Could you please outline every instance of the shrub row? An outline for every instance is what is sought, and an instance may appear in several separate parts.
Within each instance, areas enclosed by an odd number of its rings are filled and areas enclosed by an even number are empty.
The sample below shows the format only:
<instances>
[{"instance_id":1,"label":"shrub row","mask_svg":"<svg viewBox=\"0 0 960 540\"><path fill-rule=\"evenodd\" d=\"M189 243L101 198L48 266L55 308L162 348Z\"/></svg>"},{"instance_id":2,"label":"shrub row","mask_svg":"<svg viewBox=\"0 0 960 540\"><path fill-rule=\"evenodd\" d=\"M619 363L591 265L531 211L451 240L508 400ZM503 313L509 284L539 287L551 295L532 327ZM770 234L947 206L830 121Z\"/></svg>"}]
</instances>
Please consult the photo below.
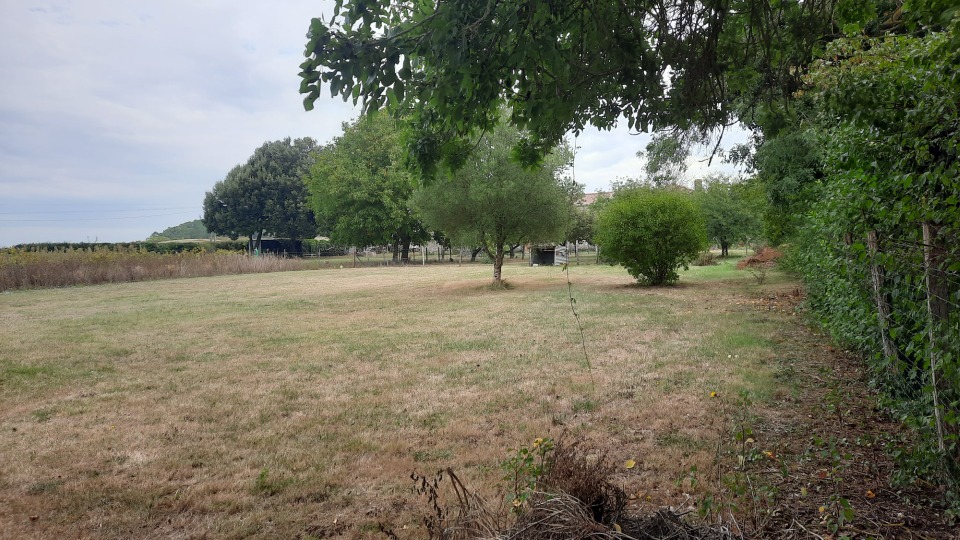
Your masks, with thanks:
<instances>
[{"instance_id":1,"label":"shrub row","mask_svg":"<svg viewBox=\"0 0 960 540\"><path fill-rule=\"evenodd\" d=\"M14 249L0 250L0 290L72 286L174 278L269 272L307 269L310 263L306 260L269 255L254 257L241 253L225 251L194 253L160 253L141 250L114 250L98 248L88 250L30 251Z\"/></svg>"},{"instance_id":2,"label":"shrub row","mask_svg":"<svg viewBox=\"0 0 960 540\"><path fill-rule=\"evenodd\" d=\"M14 249L26 252L63 252L78 251L82 252L109 251L127 253L141 251L156 253L168 253L230 251L241 252L246 250L248 244L244 241L186 242L173 241L169 242L146 242L112 243L83 243L53 242L16 245Z\"/></svg>"},{"instance_id":3,"label":"shrub row","mask_svg":"<svg viewBox=\"0 0 960 540\"><path fill-rule=\"evenodd\" d=\"M214 242L204 241L151 241L120 243L69 243L65 242L24 244L16 245L14 249L29 252L51 252L84 251L89 252L101 250L123 252L144 251L154 253L188 253L226 251L245 252L249 246L244 240L223 240ZM304 240L278 239L263 239L261 243L261 252L297 256L307 255L316 256L333 256L347 254L347 249L333 245L327 240L308 239Z\"/></svg>"}]
</instances>

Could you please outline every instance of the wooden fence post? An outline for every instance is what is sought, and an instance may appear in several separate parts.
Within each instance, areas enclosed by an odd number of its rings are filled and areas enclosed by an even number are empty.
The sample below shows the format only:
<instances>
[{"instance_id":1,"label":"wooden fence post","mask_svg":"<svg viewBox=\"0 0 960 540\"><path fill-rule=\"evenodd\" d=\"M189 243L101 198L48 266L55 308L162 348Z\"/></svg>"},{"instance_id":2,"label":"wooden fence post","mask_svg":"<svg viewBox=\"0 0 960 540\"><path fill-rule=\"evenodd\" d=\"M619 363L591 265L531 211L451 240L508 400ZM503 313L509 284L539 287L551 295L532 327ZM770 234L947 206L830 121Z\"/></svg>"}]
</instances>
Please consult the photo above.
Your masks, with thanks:
<instances>
[{"instance_id":1,"label":"wooden fence post","mask_svg":"<svg viewBox=\"0 0 960 540\"><path fill-rule=\"evenodd\" d=\"M940 226L929 222L923 222L923 231L924 266L927 296L928 318L928 354L932 387L934 412L938 442L938 447L941 452L945 452L944 430L941 407L939 400L940 387L942 383L938 378L938 363L940 359L940 349L941 345L937 335L936 328L941 322L946 321L949 315L949 308L946 298L949 292L943 269L945 263L946 251L942 238L938 237Z\"/></svg>"},{"instance_id":2,"label":"wooden fence post","mask_svg":"<svg viewBox=\"0 0 960 540\"><path fill-rule=\"evenodd\" d=\"M898 352L889 332L890 320L890 307L884 295L884 270L877 261L877 256L879 252L879 247L877 231L873 230L867 233L866 239L870 263L871 279L878 317L878 321L883 352L889 370L896 371Z\"/></svg>"}]
</instances>

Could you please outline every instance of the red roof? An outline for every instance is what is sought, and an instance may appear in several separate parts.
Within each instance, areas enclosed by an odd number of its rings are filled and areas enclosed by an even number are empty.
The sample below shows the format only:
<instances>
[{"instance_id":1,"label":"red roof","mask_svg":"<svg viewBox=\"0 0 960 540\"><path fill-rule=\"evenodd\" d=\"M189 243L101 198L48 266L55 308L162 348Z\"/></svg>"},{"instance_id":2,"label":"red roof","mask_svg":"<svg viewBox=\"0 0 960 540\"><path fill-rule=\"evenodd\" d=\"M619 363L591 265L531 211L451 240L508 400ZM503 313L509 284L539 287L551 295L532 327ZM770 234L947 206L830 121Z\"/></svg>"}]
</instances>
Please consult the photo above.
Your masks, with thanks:
<instances>
[{"instance_id":1,"label":"red roof","mask_svg":"<svg viewBox=\"0 0 960 540\"><path fill-rule=\"evenodd\" d=\"M592 204L599 198L608 198L612 197L613 193L611 192L595 192L593 193L585 193L579 204L582 206L588 206Z\"/></svg>"}]
</instances>

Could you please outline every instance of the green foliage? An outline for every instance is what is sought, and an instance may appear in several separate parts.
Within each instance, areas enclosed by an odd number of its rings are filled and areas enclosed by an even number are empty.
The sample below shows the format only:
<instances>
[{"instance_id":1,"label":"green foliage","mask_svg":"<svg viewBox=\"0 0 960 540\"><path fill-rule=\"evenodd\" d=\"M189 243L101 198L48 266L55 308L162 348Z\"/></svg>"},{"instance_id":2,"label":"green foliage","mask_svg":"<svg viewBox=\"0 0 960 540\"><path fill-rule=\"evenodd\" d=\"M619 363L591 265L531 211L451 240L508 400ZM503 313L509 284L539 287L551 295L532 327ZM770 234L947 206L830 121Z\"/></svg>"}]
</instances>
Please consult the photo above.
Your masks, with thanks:
<instances>
[{"instance_id":1,"label":"green foliage","mask_svg":"<svg viewBox=\"0 0 960 540\"><path fill-rule=\"evenodd\" d=\"M313 214L307 205L307 190L303 178L314 158L316 143L310 138L292 140L287 138L279 141L268 142L257 149L247 162L235 167L205 195L203 224L209 231L235 239L241 236L259 239L264 233L279 237L296 239L316 236L316 226Z\"/></svg>"},{"instance_id":2,"label":"green foliage","mask_svg":"<svg viewBox=\"0 0 960 540\"><path fill-rule=\"evenodd\" d=\"M413 201L427 223L461 245L478 245L483 247L494 263L494 283L499 282L505 247L530 242L554 242L562 239L572 212L574 201L582 198L582 187L562 176L569 159L569 152L561 146L538 167L524 167L512 157L511 150L522 136L517 130L502 126L482 138L476 149L458 170L444 175L418 191Z\"/></svg>"},{"instance_id":3,"label":"green foliage","mask_svg":"<svg viewBox=\"0 0 960 540\"><path fill-rule=\"evenodd\" d=\"M779 245L797 234L804 224L805 214L809 204L816 200L816 183L823 177L821 147L816 132L808 129L795 132L787 132L763 142L752 161L758 172L757 180L766 193L766 202L762 219L765 238L774 245Z\"/></svg>"},{"instance_id":4,"label":"green foliage","mask_svg":"<svg viewBox=\"0 0 960 540\"><path fill-rule=\"evenodd\" d=\"M366 112L387 108L412 113L417 132L409 147L420 163L429 164L460 150L459 139L474 140L500 122L502 106L510 108L509 122L531 134L516 142L517 154L530 161L546 154L569 131L579 132L590 125L608 129L622 117L637 131L675 127L703 132L745 115L760 103L776 102L800 88L801 69L818 51L824 37L834 34L832 3L785 0L772 10L767 3L745 0L722 3L682 0L677 4L646 0L547 3L536 0L421 2L393 2L386 0L341 0L330 20L312 19L300 75L305 108L310 109L323 92L362 104Z\"/></svg>"},{"instance_id":5,"label":"green foliage","mask_svg":"<svg viewBox=\"0 0 960 540\"><path fill-rule=\"evenodd\" d=\"M679 277L677 271L680 267L687 268L707 243L705 223L691 196L681 191L665 189L638 188L618 192L598 216L596 242L603 251L604 258L612 264L621 264L639 282L652 285L674 284Z\"/></svg>"},{"instance_id":6,"label":"green foliage","mask_svg":"<svg viewBox=\"0 0 960 540\"><path fill-rule=\"evenodd\" d=\"M429 236L416 213L410 205L409 200L418 183L418 178L403 165L402 134L395 120L384 114L373 114L360 117L353 124L343 124L344 133L321 151L307 181L310 192L310 203L323 229L336 244L363 247L373 245L397 245L408 246L412 242L425 241Z\"/></svg>"},{"instance_id":7,"label":"green foliage","mask_svg":"<svg viewBox=\"0 0 960 540\"><path fill-rule=\"evenodd\" d=\"M760 230L759 214L761 209L757 208L751 198L747 185L738 183L729 177L721 176L711 176L703 180L703 189L695 194L705 219L708 237L721 246L722 256L727 256L730 244L737 241L744 241L757 235Z\"/></svg>"},{"instance_id":8,"label":"green foliage","mask_svg":"<svg viewBox=\"0 0 960 540\"><path fill-rule=\"evenodd\" d=\"M716 258L714 254L709 250L705 250L698 254L697 258L692 264L695 266L712 266L717 264Z\"/></svg>"},{"instance_id":9,"label":"green foliage","mask_svg":"<svg viewBox=\"0 0 960 540\"><path fill-rule=\"evenodd\" d=\"M792 138L811 145L809 167L793 165L793 169L820 170L799 189L787 188L783 193L796 198L781 206L792 219L798 219L802 207L804 227L794 236L791 259L807 282L809 306L837 341L862 353L869 360L878 385L887 393L889 406L917 432L912 452L900 452L903 477L921 477L942 483L949 493L960 493L960 341L960 121L960 78L956 69L960 55L955 45L958 16L945 23L932 12L924 16L914 11L907 14L904 25L930 24L923 33L875 38L859 35L831 43L825 59L814 66L807 78L812 90L802 97L811 112L803 129ZM937 240L924 239L921 224L938 229ZM937 253L937 258L925 261L925 250ZM889 313L884 317L877 305L885 305ZM873 235L878 240L873 248L867 238ZM939 283L935 289L928 280L931 275ZM882 347L885 336L890 348Z\"/></svg>"},{"instance_id":10,"label":"green foliage","mask_svg":"<svg viewBox=\"0 0 960 540\"><path fill-rule=\"evenodd\" d=\"M571 216L567 230L564 236L566 241L577 243L587 241L591 241L595 235L596 217L596 213L591 207L574 206L571 206Z\"/></svg>"},{"instance_id":11,"label":"green foliage","mask_svg":"<svg viewBox=\"0 0 960 540\"><path fill-rule=\"evenodd\" d=\"M209 233L203 225L202 220L198 219L190 221L165 229L161 232L154 232L146 241L150 241L185 240L188 239L203 239L208 237Z\"/></svg>"},{"instance_id":12,"label":"green foliage","mask_svg":"<svg viewBox=\"0 0 960 540\"><path fill-rule=\"evenodd\" d=\"M549 438L538 438L528 447L520 447L514 455L500 464L505 473L503 479L510 487L507 498L516 513L522 512L523 507L534 493L539 479L545 474L548 464L548 457L555 447L554 441Z\"/></svg>"},{"instance_id":13,"label":"green foliage","mask_svg":"<svg viewBox=\"0 0 960 540\"><path fill-rule=\"evenodd\" d=\"M637 152L637 157L645 159L644 170L646 179L654 186L660 187L679 184L683 179L687 169L687 157L689 156L691 143L685 133L667 132L662 132L654 135L651 141L646 145L645 150Z\"/></svg>"},{"instance_id":14,"label":"green foliage","mask_svg":"<svg viewBox=\"0 0 960 540\"><path fill-rule=\"evenodd\" d=\"M143 242L136 245L141 249L149 252L164 253L175 253L227 251L241 252L245 250L245 243L238 241L196 242L182 242L171 241L167 242Z\"/></svg>"}]
</instances>

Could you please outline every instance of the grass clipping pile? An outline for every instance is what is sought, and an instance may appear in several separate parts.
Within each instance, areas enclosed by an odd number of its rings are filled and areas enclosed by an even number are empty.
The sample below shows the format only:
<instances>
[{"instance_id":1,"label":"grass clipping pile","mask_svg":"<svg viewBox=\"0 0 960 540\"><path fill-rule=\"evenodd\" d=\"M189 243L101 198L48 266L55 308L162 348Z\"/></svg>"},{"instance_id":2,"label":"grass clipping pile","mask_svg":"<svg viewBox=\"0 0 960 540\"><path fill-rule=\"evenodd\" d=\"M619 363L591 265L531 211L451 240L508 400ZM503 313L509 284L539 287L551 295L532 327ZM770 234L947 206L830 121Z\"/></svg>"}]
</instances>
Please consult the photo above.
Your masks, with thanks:
<instances>
[{"instance_id":1,"label":"grass clipping pile","mask_svg":"<svg viewBox=\"0 0 960 540\"><path fill-rule=\"evenodd\" d=\"M562 438L545 458L541 474L535 478L526 492L515 499L511 508L503 503L492 506L465 486L452 469L442 470L431 478L415 473L411 476L416 485L416 491L425 498L429 509L423 520L429 538L436 540L605 540L723 540L736 538L726 527L698 525L687 521L683 515L664 508L645 516L625 514L627 497L624 491L609 481L615 469L602 452L581 442L565 443ZM401 540L393 529L381 524L380 529L389 539ZM441 492L452 492L446 500L441 496Z\"/></svg>"}]
</instances>

